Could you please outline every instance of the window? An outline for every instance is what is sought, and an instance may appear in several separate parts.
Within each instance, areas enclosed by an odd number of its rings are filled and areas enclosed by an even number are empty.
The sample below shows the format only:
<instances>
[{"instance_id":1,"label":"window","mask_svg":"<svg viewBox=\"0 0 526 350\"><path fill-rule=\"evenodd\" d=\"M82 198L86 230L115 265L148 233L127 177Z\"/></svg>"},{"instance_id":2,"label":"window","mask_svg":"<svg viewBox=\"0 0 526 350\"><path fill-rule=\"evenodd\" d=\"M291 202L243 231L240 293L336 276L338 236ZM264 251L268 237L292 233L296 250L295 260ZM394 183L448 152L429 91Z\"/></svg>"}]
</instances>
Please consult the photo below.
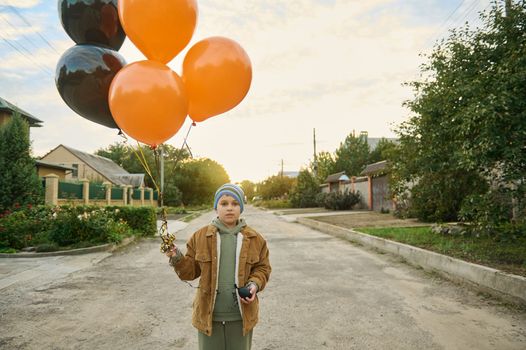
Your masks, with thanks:
<instances>
[{"instance_id":1,"label":"window","mask_svg":"<svg viewBox=\"0 0 526 350\"><path fill-rule=\"evenodd\" d=\"M78 176L78 166L80 165L76 164L72 164L73 169L74 168L72 172L72 176L73 178L77 178Z\"/></svg>"}]
</instances>

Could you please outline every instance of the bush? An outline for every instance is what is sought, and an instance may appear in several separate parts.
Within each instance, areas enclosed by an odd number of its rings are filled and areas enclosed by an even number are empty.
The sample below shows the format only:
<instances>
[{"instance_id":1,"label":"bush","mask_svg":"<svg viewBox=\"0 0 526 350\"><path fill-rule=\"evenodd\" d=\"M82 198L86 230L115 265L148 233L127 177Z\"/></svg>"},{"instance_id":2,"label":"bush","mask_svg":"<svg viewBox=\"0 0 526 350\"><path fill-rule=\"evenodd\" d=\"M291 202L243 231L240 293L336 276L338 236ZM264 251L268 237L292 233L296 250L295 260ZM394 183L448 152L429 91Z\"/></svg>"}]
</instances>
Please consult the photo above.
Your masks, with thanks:
<instances>
[{"instance_id":1,"label":"bush","mask_svg":"<svg viewBox=\"0 0 526 350\"><path fill-rule=\"evenodd\" d=\"M493 236L497 239L514 239L526 233L526 222L523 217L513 222L513 213L512 194L509 189L501 188L482 194L469 196L463 201L459 216L462 221L470 224L468 226L470 232L477 235L481 234Z\"/></svg>"},{"instance_id":2,"label":"bush","mask_svg":"<svg viewBox=\"0 0 526 350\"><path fill-rule=\"evenodd\" d=\"M20 210L12 213L8 211L3 214L0 218L0 246L9 247L16 249L21 249L32 244L33 241L39 241L38 234L41 230L45 230L47 226L44 220L37 215L33 215L36 213L41 215L41 211L29 210Z\"/></svg>"},{"instance_id":3,"label":"bush","mask_svg":"<svg viewBox=\"0 0 526 350\"><path fill-rule=\"evenodd\" d=\"M119 243L124 237L134 234L147 235L156 233L156 212L154 207L114 207L102 208L94 206L80 206L76 207L64 206L56 207L41 206L19 210L13 213L7 212L0 216L0 247L19 249L29 246L36 246L40 249L58 249L50 246L65 247L79 247L112 242Z\"/></svg>"},{"instance_id":4,"label":"bush","mask_svg":"<svg viewBox=\"0 0 526 350\"><path fill-rule=\"evenodd\" d=\"M342 192L337 191L329 193L320 193L317 197L318 204L323 207L327 209L336 210L351 210L354 206L360 202L360 197L359 193L353 193L346 190Z\"/></svg>"},{"instance_id":5,"label":"bush","mask_svg":"<svg viewBox=\"0 0 526 350\"><path fill-rule=\"evenodd\" d=\"M0 247L0 253L5 254L12 254L17 252L16 249L10 248L6 248Z\"/></svg>"},{"instance_id":6,"label":"bush","mask_svg":"<svg viewBox=\"0 0 526 350\"><path fill-rule=\"evenodd\" d=\"M157 231L156 219L156 209L152 207L107 207L107 210L113 211L115 219L119 220L121 219L137 234L145 236L151 235L155 235Z\"/></svg>"},{"instance_id":7,"label":"bush","mask_svg":"<svg viewBox=\"0 0 526 350\"><path fill-rule=\"evenodd\" d=\"M317 180L311 173L306 170L301 170L298 176L296 185L293 189L290 196L290 202L293 207L302 208L315 207L318 205L317 198L318 193L320 193L319 184Z\"/></svg>"}]
</instances>

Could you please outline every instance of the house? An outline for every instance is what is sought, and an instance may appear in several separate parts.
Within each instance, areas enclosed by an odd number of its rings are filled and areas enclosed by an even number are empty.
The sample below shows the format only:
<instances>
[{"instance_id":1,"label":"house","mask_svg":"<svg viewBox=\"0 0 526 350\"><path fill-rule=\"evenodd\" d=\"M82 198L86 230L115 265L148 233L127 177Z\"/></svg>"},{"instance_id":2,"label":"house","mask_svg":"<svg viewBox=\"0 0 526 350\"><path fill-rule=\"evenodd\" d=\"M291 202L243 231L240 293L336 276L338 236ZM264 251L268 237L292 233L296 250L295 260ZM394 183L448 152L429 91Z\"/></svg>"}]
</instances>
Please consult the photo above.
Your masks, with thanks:
<instances>
[{"instance_id":1,"label":"house","mask_svg":"<svg viewBox=\"0 0 526 350\"><path fill-rule=\"evenodd\" d=\"M72 171L65 173L65 180L70 181L83 179L87 179L91 182L109 182L114 186L130 185L134 187L139 187L144 186L144 174L131 174L108 158L103 157L86 153L61 144L42 157L39 161L49 164L64 166ZM38 175L42 176L40 170Z\"/></svg>"},{"instance_id":2,"label":"house","mask_svg":"<svg viewBox=\"0 0 526 350\"><path fill-rule=\"evenodd\" d=\"M349 179L345 172L341 172L329 175L321 187L322 192L328 193L337 191L342 192L346 191L359 194L361 200L358 207L376 211L382 211L394 209L394 204L389 191L388 173L389 165L388 161L381 161L376 163L370 164L359 174L362 176L353 176Z\"/></svg>"},{"instance_id":3,"label":"house","mask_svg":"<svg viewBox=\"0 0 526 350\"><path fill-rule=\"evenodd\" d=\"M372 151L376 148L379 142L383 139L391 142L398 143L399 140L396 138L391 138L379 137L381 138L375 137L369 137L367 131L361 131L359 135L359 137L361 137L365 138L370 149ZM354 130L353 133L354 135Z\"/></svg>"},{"instance_id":4,"label":"house","mask_svg":"<svg viewBox=\"0 0 526 350\"><path fill-rule=\"evenodd\" d=\"M38 176L42 178L48 175L53 174L57 175L60 180L66 180L67 175L72 173L74 169L73 167L57 164L52 163L40 160L35 160Z\"/></svg>"},{"instance_id":5,"label":"house","mask_svg":"<svg viewBox=\"0 0 526 350\"><path fill-rule=\"evenodd\" d=\"M17 112L27 121L30 127L41 127L43 122L25 111L4 99L0 97L0 126L4 125L11 119L13 114Z\"/></svg>"},{"instance_id":6,"label":"house","mask_svg":"<svg viewBox=\"0 0 526 350\"><path fill-rule=\"evenodd\" d=\"M346 175L344 171L342 171L328 176L325 181L326 186L322 186L322 191L327 193L339 191L344 191L344 188L345 184L348 184L350 180L348 176Z\"/></svg>"}]
</instances>

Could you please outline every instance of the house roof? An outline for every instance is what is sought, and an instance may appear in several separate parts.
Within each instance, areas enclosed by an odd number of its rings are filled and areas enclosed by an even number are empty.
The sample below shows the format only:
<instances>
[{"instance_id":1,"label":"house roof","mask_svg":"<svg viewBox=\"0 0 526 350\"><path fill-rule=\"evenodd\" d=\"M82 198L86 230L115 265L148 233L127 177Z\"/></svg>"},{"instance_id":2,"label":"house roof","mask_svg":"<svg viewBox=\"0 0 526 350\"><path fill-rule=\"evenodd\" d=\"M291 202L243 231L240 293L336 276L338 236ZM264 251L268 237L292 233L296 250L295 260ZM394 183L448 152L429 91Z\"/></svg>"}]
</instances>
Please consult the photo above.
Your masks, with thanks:
<instances>
[{"instance_id":1,"label":"house roof","mask_svg":"<svg viewBox=\"0 0 526 350\"><path fill-rule=\"evenodd\" d=\"M72 167L67 166L59 164L49 162L40 160L36 160L35 162L37 166L44 166L50 168L58 169L63 170L74 170L74 168Z\"/></svg>"},{"instance_id":2,"label":"house roof","mask_svg":"<svg viewBox=\"0 0 526 350\"><path fill-rule=\"evenodd\" d=\"M67 146L61 145L66 149L72 153L77 157L83 161L92 168L110 180L113 184L120 185L128 185L129 183L124 180L123 175L130 175L127 171L118 165L110 159L101 156L95 155L90 154Z\"/></svg>"},{"instance_id":3,"label":"house roof","mask_svg":"<svg viewBox=\"0 0 526 350\"><path fill-rule=\"evenodd\" d=\"M18 107L4 99L0 97L0 111L9 112L7 113L13 114L14 112L18 112L23 118L27 120L27 121L31 127L42 127L41 123L43 123L43 121L33 116L27 112Z\"/></svg>"},{"instance_id":4,"label":"house roof","mask_svg":"<svg viewBox=\"0 0 526 350\"><path fill-rule=\"evenodd\" d=\"M380 173L386 170L388 165L388 161L385 160L367 165L365 169L361 172L361 175L371 175L375 174Z\"/></svg>"},{"instance_id":5,"label":"house roof","mask_svg":"<svg viewBox=\"0 0 526 350\"><path fill-rule=\"evenodd\" d=\"M100 156L87 153L61 144L51 151L46 154L43 158L44 158L50 153L61 146L70 152L93 169L105 177L115 185L126 185L139 186L143 185L144 174L131 174L110 159Z\"/></svg>"},{"instance_id":6,"label":"house roof","mask_svg":"<svg viewBox=\"0 0 526 350\"><path fill-rule=\"evenodd\" d=\"M346 175L344 171L342 171L328 176L325 181L326 183L330 183L342 181L349 181L349 177Z\"/></svg>"},{"instance_id":7,"label":"house roof","mask_svg":"<svg viewBox=\"0 0 526 350\"><path fill-rule=\"evenodd\" d=\"M115 175L115 177L120 179L124 184L132 185L134 187L140 187L144 185L144 178L145 174L123 174L121 175Z\"/></svg>"},{"instance_id":8,"label":"house roof","mask_svg":"<svg viewBox=\"0 0 526 350\"><path fill-rule=\"evenodd\" d=\"M400 141L396 138L392 138L378 137L368 137L367 140L367 142L369 146L371 151L375 149L380 141L380 140L384 139L392 142L397 143Z\"/></svg>"}]
</instances>

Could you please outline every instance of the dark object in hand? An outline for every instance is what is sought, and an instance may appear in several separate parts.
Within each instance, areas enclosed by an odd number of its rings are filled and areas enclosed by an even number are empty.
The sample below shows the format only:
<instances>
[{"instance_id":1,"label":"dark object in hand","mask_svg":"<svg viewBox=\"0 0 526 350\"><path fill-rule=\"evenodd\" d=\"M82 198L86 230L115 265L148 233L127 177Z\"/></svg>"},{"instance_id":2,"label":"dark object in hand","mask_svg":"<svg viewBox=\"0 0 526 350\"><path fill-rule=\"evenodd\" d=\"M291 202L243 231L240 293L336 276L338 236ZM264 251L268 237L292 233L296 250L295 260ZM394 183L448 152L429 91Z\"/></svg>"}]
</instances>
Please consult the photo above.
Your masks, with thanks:
<instances>
[{"instance_id":1,"label":"dark object in hand","mask_svg":"<svg viewBox=\"0 0 526 350\"><path fill-rule=\"evenodd\" d=\"M247 287L240 287L242 288L238 288L238 292L240 297L244 299L249 299L253 296L252 295L249 288Z\"/></svg>"}]
</instances>

